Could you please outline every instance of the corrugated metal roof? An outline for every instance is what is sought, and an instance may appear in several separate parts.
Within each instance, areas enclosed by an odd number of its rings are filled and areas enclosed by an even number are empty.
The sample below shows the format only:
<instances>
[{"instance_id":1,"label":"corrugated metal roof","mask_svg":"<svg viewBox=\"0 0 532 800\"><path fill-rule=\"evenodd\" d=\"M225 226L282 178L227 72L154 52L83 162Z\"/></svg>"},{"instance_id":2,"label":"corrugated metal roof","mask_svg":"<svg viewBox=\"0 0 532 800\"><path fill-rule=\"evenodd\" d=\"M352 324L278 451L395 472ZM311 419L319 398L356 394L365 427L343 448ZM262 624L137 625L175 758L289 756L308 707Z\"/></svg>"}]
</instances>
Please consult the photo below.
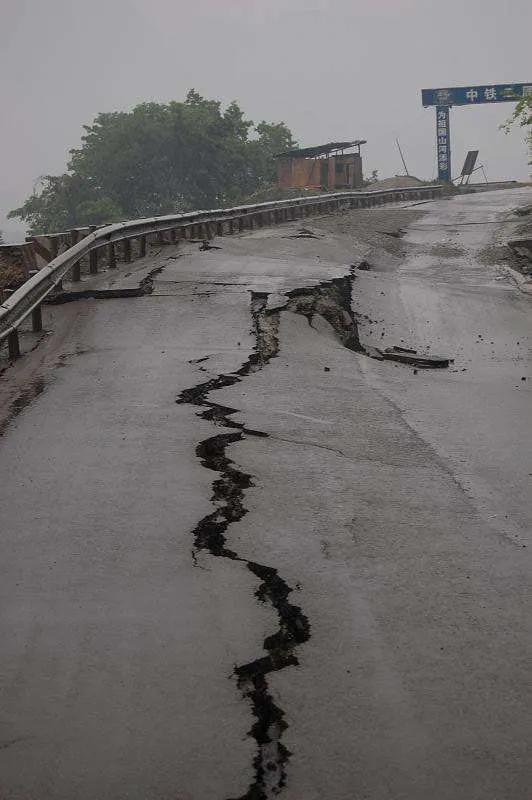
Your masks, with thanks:
<instances>
[{"instance_id":1,"label":"corrugated metal roof","mask_svg":"<svg viewBox=\"0 0 532 800\"><path fill-rule=\"evenodd\" d=\"M332 142L317 146L305 148L297 148L280 153L275 155L276 158L293 157L298 157L303 158L312 157L320 155L329 154L334 151L344 150L355 146L359 146L366 143L366 140L353 140L355 141L337 142Z\"/></svg>"}]
</instances>

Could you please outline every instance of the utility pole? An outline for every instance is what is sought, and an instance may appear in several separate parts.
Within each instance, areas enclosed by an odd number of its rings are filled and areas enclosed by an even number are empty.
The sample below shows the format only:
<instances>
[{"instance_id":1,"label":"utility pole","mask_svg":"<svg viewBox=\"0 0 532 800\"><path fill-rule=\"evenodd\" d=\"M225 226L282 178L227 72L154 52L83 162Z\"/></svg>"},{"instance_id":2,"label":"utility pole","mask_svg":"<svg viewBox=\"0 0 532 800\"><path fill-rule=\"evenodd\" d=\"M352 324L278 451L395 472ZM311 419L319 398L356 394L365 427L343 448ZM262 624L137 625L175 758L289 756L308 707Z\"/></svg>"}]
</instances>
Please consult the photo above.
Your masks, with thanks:
<instances>
[{"instance_id":1,"label":"utility pole","mask_svg":"<svg viewBox=\"0 0 532 800\"><path fill-rule=\"evenodd\" d=\"M407 167L399 142L398 138L396 138L396 144L398 148L400 155L404 168L406 175L409 176L408 168Z\"/></svg>"}]
</instances>

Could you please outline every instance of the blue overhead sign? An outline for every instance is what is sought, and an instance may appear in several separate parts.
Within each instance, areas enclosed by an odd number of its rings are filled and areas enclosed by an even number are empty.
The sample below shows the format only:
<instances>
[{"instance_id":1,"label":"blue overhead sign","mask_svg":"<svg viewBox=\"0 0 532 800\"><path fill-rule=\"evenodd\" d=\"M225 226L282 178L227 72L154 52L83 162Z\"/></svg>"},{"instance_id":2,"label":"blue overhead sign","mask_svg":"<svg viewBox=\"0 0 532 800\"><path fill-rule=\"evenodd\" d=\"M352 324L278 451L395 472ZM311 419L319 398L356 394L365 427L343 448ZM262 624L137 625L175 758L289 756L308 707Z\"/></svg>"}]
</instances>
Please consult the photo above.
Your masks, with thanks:
<instances>
[{"instance_id":1,"label":"blue overhead sign","mask_svg":"<svg viewBox=\"0 0 532 800\"><path fill-rule=\"evenodd\" d=\"M449 119L449 106L437 106L436 111L437 137L437 143L438 179L440 183L450 183L452 178L451 173L451 149Z\"/></svg>"},{"instance_id":2,"label":"blue overhead sign","mask_svg":"<svg viewBox=\"0 0 532 800\"><path fill-rule=\"evenodd\" d=\"M457 87L433 89L422 89L422 106L438 106L471 105L484 103L513 102L519 101L524 96L532 96L532 82L527 84L523 83Z\"/></svg>"}]
</instances>

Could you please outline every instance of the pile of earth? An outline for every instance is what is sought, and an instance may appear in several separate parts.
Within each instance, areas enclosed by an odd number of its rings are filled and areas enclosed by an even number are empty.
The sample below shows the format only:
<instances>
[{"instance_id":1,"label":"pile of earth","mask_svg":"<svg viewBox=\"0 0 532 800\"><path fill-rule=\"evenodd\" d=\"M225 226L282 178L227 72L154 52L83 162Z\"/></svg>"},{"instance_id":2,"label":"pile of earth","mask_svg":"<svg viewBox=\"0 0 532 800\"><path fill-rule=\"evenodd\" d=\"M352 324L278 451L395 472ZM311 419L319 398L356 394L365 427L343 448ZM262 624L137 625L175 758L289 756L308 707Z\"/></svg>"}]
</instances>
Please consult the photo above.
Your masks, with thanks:
<instances>
[{"instance_id":1,"label":"pile of earth","mask_svg":"<svg viewBox=\"0 0 532 800\"><path fill-rule=\"evenodd\" d=\"M282 188L275 184L264 187L246 198L242 201L239 201L239 205L253 204L265 202L271 202L279 200L285 200L308 196L313 196L321 194L327 194L326 190L315 188L305 188L301 187L293 188Z\"/></svg>"},{"instance_id":2,"label":"pile of earth","mask_svg":"<svg viewBox=\"0 0 532 800\"><path fill-rule=\"evenodd\" d=\"M242 202L243 204L250 203L271 202L277 200L291 199L300 197L323 194L327 194L327 190L315 188L310 189L301 187L295 188L280 188L276 183L262 188L248 197ZM428 185L431 181L424 181L414 176L404 176L394 176L366 184L360 189L368 191L385 189L404 188L409 188Z\"/></svg>"},{"instance_id":3,"label":"pile of earth","mask_svg":"<svg viewBox=\"0 0 532 800\"><path fill-rule=\"evenodd\" d=\"M0 291L7 289L14 290L20 286L25 282L26 278L25 272L22 266L11 264L0 255Z\"/></svg>"},{"instance_id":4,"label":"pile of earth","mask_svg":"<svg viewBox=\"0 0 532 800\"><path fill-rule=\"evenodd\" d=\"M401 175L387 178L373 182L366 188L369 190L397 189L401 188L411 188L428 185L432 182L428 181L424 181L414 176Z\"/></svg>"}]
</instances>

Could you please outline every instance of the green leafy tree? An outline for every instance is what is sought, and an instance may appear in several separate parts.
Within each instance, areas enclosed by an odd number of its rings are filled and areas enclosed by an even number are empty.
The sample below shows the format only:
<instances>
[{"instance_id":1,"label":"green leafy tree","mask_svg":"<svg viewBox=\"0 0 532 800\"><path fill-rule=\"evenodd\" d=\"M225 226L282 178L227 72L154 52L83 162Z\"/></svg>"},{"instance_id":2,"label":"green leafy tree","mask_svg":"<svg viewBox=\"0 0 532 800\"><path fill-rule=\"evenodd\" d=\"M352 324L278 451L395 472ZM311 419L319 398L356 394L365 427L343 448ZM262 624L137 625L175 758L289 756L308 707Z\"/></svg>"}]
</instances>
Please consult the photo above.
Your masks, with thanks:
<instances>
[{"instance_id":1,"label":"green leafy tree","mask_svg":"<svg viewBox=\"0 0 532 800\"><path fill-rule=\"evenodd\" d=\"M212 208L237 202L260 187L273 181L275 174L274 154L295 145L291 133L284 123L271 124L263 121L256 126L246 118L237 103L233 102L223 109L218 101L205 99L192 88L184 101L166 104L142 103L130 112L100 113L91 125L84 126L81 147L71 150L67 173L59 176L46 176L41 182L41 189L32 193L22 207L11 212L10 216L24 219L32 232L58 230L84 224L98 224L124 218L133 218L199 208Z\"/></svg>"},{"instance_id":2,"label":"green leafy tree","mask_svg":"<svg viewBox=\"0 0 532 800\"><path fill-rule=\"evenodd\" d=\"M513 113L510 117L501 127L507 134L511 130L513 126L518 125L526 129L526 139L532 154L532 95L528 94L521 98L516 105ZM532 165L532 158L528 163Z\"/></svg>"},{"instance_id":3,"label":"green leafy tree","mask_svg":"<svg viewBox=\"0 0 532 800\"><path fill-rule=\"evenodd\" d=\"M249 147L252 154L251 162L253 173L251 192L264 186L274 183L276 179L276 165L274 156L297 146L288 127L283 123L269 123L262 120L255 128L256 138L249 143Z\"/></svg>"},{"instance_id":4,"label":"green leafy tree","mask_svg":"<svg viewBox=\"0 0 532 800\"><path fill-rule=\"evenodd\" d=\"M21 208L15 209L8 214L9 218L19 218L26 222L32 232L60 231L84 224L97 224L118 219L122 216L122 211L114 201L98 192L77 174L66 173L60 176L44 176L41 180L41 189L32 193Z\"/></svg>"}]
</instances>

